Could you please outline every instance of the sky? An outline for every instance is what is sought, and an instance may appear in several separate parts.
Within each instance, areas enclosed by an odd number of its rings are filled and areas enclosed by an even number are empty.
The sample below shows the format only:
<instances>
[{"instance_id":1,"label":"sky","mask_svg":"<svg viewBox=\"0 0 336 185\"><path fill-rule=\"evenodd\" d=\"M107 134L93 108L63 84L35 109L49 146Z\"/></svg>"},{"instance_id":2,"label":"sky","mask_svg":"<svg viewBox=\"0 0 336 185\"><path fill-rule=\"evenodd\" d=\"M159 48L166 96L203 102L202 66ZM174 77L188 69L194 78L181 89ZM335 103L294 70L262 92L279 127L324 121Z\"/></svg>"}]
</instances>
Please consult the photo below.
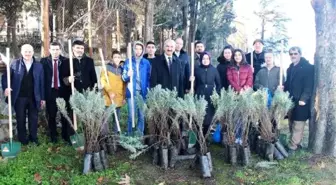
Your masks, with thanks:
<instances>
[{"instance_id":1,"label":"sky","mask_svg":"<svg viewBox=\"0 0 336 185\"><path fill-rule=\"evenodd\" d=\"M276 0L280 4L281 4L284 11L292 20L287 24L288 32L291 38L289 41L289 46L297 46L301 47L304 57L308 59L312 64L313 60L315 51L315 15L310 3L311 0ZM252 33L260 23L256 17L252 13L258 9L259 0L236 0L234 6L237 16L246 21L247 30L251 30L248 41L250 43L252 48L252 43L256 36ZM288 54L284 56L285 60L288 65L290 63Z\"/></svg>"}]
</instances>

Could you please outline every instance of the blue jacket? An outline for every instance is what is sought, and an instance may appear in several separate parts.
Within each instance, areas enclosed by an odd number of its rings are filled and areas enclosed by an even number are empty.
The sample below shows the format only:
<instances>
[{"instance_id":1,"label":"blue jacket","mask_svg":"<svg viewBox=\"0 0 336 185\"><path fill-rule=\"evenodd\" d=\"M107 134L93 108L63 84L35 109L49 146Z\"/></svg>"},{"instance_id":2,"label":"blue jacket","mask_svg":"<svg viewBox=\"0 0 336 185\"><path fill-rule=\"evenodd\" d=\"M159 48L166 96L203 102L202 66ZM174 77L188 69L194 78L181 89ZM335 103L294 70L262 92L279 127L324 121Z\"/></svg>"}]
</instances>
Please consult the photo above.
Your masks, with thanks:
<instances>
[{"instance_id":1,"label":"blue jacket","mask_svg":"<svg viewBox=\"0 0 336 185\"><path fill-rule=\"evenodd\" d=\"M25 69L25 66L23 62L23 58L21 58L13 61L10 66L11 80L11 90L12 88L11 97L12 105L14 106L19 95L20 90L21 86L21 82L23 78ZM42 64L38 62L33 57L33 63L31 67L31 70L33 70L34 86L34 96L37 110L38 109L40 109L40 102L45 99L44 78L44 72ZM5 72L2 77L2 87L4 91L7 87L7 75Z\"/></svg>"},{"instance_id":2,"label":"blue jacket","mask_svg":"<svg viewBox=\"0 0 336 185\"><path fill-rule=\"evenodd\" d=\"M151 68L150 64L148 60L144 58L141 58L139 67L140 77L141 90L141 94L144 99L146 98L147 93L150 83L150 74ZM131 87L129 81L130 83L130 78L127 74L129 70L129 60L128 58L125 62L122 77L123 81L128 83L127 85L126 94L126 98L130 98L131 96L130 89ZM132 78L133 82L133 91L135 97L136 87L136 76L137 78L136 62L135 57L132 57L132 66L133 74Z\"/></svg>"}]
</instances>

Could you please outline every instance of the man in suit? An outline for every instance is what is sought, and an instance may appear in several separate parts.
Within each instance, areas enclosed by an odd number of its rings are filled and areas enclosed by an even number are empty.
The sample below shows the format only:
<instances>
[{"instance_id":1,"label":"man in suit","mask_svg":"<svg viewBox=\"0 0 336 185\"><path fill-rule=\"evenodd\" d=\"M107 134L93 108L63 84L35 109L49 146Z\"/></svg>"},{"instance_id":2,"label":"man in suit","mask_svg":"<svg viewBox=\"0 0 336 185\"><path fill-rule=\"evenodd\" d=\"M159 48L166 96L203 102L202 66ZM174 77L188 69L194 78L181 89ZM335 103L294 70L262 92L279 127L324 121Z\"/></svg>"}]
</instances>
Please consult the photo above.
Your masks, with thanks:
<instances>
[{"instance_id":1,"label":"man in suit","mask_svg":"<svg viewBox=\"0 0 336 185\"><path fill-rule=\"evenodd\" d=\"M56 115L58 110L56 102L56 98L61 97L62 88L61 83L60 72L61 66L67 58L63 57L61 54L61 45L57 42L51 42L49 50L50 56L40 59L44 69L44 74L45 80L44 80L46 103L46 107L48 118L48 123L51 141L51 142L56 143L57 139ZM68 131L70 125L66 122L62 115L62 137L66 142L70 142Z\"/></svg>"},{"instance_id":2,"label":"man in suit","mask_svg":"<svg viewBox=\"0 0 336 185\"><path fill-rule=\"evenodd\" d=\"M170 90L176 89L178 93L179 97L183 97L184 92L183 87L184 66L183 66L181 61L174 55L173 54L175 50L175 46L176 44L174 40L166 40L164 44L164 54L158 57L157 58L155 62L153 62L151 72L150 87L154 87L160 84L162 88L166 88Z\"/></svg>"},{"instance_id":3,"label":"man in suit","mask_svg":"<svg viewBox=\"0 0 336 185\"><path fill-rule=\"evenodd\" d=\"M196 42L195 43L195 48L194 63L194 68L195 68L199 67L201 63L200 59L200 55L204 52L205 52L205 46L203 42L202 41L198 41Z\"/></svg>"},{"instance_id":4,"label":"man in suit","mask_svg":"<svg viewBox=\"0 0 336 185\"><path fill-rule=\"evenodd\" d=\"M16 115L17 127L18 135L18 139L23 145L27 145L29 141L34 143L38 145L37 131L38 123L38 112L41 107L45 106L44 77L43 66L33 58L34 51L32 46L28 44L24 44L21 48L22 57L13 61L10 65L11 88L7 88L7 74L5 73L2 78L2 86L6 97L11 93L11 100L13 104ZM27 110L28 112L28 118L29 136L27 139L26 120Z\"/></svg>"}]
</instances>

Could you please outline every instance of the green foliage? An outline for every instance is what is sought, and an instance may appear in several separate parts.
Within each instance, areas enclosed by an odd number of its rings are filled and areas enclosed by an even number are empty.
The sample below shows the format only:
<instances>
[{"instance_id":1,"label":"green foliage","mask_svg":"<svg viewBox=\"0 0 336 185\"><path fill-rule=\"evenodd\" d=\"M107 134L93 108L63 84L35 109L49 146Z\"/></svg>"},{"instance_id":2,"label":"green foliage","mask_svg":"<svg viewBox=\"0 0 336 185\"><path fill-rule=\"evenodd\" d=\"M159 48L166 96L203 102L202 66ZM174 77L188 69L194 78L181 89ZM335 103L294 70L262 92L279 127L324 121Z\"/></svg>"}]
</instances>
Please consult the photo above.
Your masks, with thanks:
<instances>
[{"instance_id":1,"label":"green foliage","mask_svg":"<svg viewBox=\"0 0 336 185\"><path fill-rule=\"evenodd\" d=\"M227 129L227 136L226 140L228 141L228 144L233 144L235 140L235 136L236 124L234 119L234 115L235 111L238 107L238 103L237 98L238 100L238 95L231 87L227 92L224 88L220 91L220 95L215 91L214 91L212 96L211 97L212 102L216 109L216 111L213 120L218 121L222 124L222 128L226 127Z\"/></svg>"},{"instance_id":2,"label":"green foliage","mask_svg":"<svg viewBox=\"0 0 336 185\"><path fill-rule=\"evenodd\" d=\"M275 91L272 101L271 108L271 112L273 119L274 119L279 123L285 116L288 112L290 109L294 107L294 104L289 96L289 93L278 89L278 90Z\"/></svg>"},{"instance_id":3,"label":"green foliage","mask_svg":"<svg viewBox=\"0 0 336 185\"><path fill-rule=\"evenodd\" d=\"M145 153L143 152L147 151L147 145L144 145L142 142L143 137L139 136L132 136L120 135L119 140L119 144L125 149L131 152L132 153L129 158L132 159L136 159L139 155Z\"/></svg>"},{"instance_id":4,"label":"green foliage","mask_svg":"<svg viewBox=\"0 0 336 185\"><path fill-rule=\"evenodd\" d=\"M77 118L78 122L82 124L84 132L86 145L85 147L87 152L93 152L99 150L98 138L104 125L108 124L108 120L111 116L115 108L114 104L107 108L105 107L104 98L100 95L102 94L93 90L87 90L82 93L77 91L71 96L69 101L72 109ZM66 118L71 124L72 122L68 114L66 108L66 104L64 99L58 98L56 101L60 111Z\"/></svg>"},{"instance_id":5,"label":"green foliage","mask_svg":"<svg viewBox=\"0 0 336 185\"><path fill-rule=\"evenodd\" d=\"M174 114L173 108L175 107L177 100L177 91L175 90L171 91L167 89L164 89L159 85L149 90L146 98L146 102L139 96L136 97L136 101L138 102L139 107L144 113L148 126L150 135L154 135L158 136L157 140L165 145L169 145L170 141L170 134L173 132L179 132L178 118L175 112Z\"/></svg>"}]
</instances>

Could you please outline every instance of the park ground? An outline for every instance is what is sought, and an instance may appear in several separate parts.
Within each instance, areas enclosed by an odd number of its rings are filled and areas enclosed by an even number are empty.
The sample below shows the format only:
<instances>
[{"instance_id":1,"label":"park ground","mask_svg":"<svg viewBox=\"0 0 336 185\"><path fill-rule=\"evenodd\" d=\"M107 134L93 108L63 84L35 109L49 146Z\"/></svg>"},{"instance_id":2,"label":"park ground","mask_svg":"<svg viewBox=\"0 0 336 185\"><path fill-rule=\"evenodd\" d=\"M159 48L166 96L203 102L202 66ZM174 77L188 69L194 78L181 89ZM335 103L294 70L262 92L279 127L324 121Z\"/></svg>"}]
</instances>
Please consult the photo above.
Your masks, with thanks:
<instances>
[{"instance_id":1,"label":"park ground","mask_svg":"<svg viewBox=\"0 0 336 185\"><path fill-rule=\"evenodd\" d=\"M140 185L187 185L192 184L199 185L203 184L208 185L240 185L244 184L273 185L336 185L336 160L325 156L318 155L314 155L304 150L300 151L291 157L279 162L272 169L256 167L257 163L263 161L258 157L253 154L251 165L246 167L233 167L229 164L225 164L223 158L223 150L221 146L213 144L210 148L213 159L214 169L213 178L207 179L201 179L201 172L199 168L190 168L191 161L186 161L177 163L175 168L165 171L159 167L151 164L151 158L149 153L145 154L134 160L129 159L129 152L125 150L121 149L114 155L109 157L110 168L102 172L94 172L87 175L82 175L83 159L83 154L76 152L73 148L62 143L56 144L49 143L45 134L41 130L40 141L40 146L30 145L23 147L21 153L14 159L0 159L0 185L11 185L15 184L19 185L42 184L68 185L72 184L77 185L116 184L121 181L126 174L130 177L131 184ZM281 132L286 132L286 126Z\"/></svg>"}]
</instances>

